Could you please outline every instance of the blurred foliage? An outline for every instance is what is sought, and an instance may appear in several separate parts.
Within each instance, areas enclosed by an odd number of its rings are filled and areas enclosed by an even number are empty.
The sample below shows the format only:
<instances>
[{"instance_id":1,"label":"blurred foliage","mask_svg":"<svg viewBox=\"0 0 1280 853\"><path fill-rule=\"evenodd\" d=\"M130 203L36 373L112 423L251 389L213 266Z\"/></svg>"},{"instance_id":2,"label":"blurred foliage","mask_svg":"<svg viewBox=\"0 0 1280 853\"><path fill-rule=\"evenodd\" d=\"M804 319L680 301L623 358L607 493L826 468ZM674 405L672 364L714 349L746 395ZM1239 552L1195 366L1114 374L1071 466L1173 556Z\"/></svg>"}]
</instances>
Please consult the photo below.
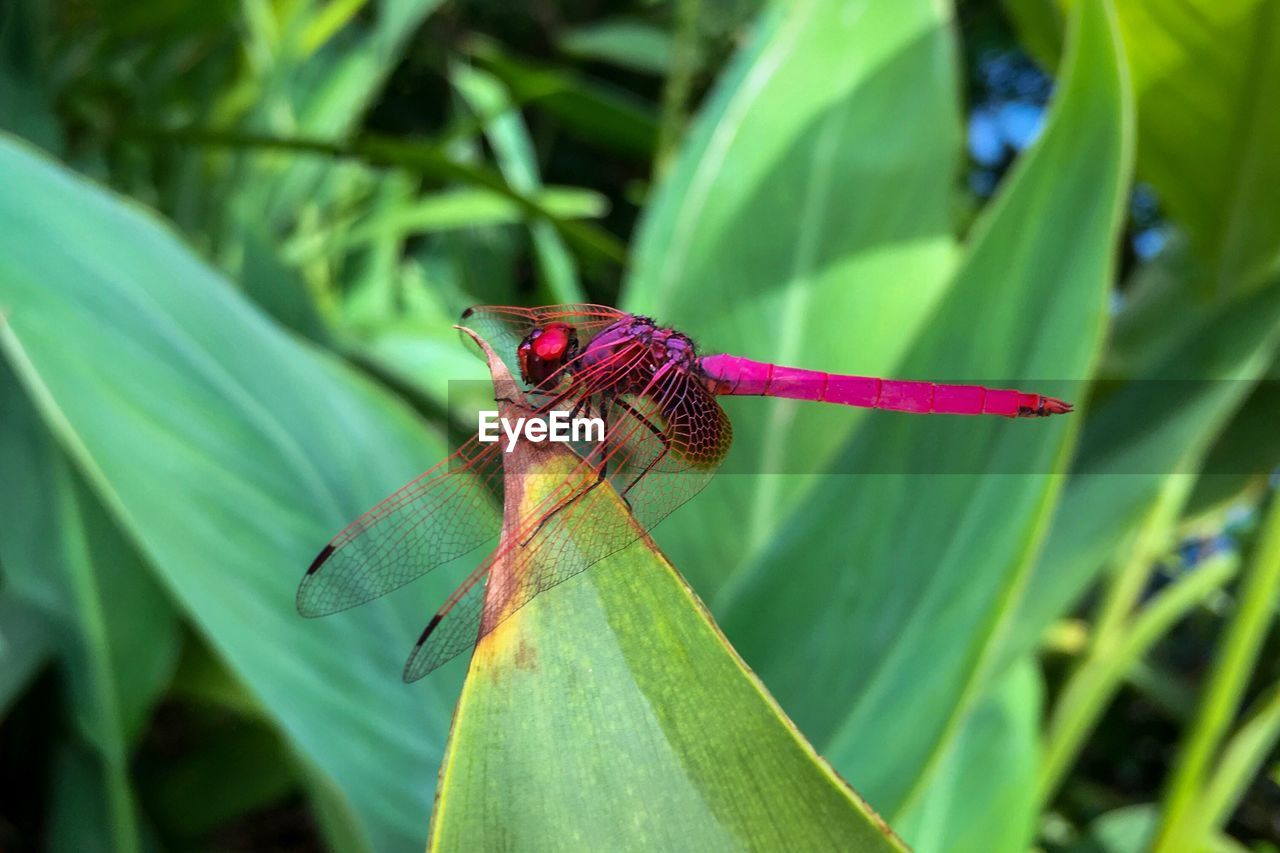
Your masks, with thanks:
<instances>
[{"instance_id":1,"label":"blurred foliage","mask_svg":"<svg viewBox=\"0 0 1280 853\"><path fill-rule=\"evenodd\" d=\"M918 850L1274 849L1280 842L1280 503L1274 499L1280 294L1277 170L1280 10L1269 0L853 2L833 0L570 0L514 4L485 0L12 0L0 6L0 561L0 849L421 849L463 669L455 666L410 689L396 679L404 651L466 567L453 565L386 600L316 623L295 616L292 590L319 544L367 506L442 457L451 430L449 381L487 376L450 327L466 304L597 301L657 315L714 349L825 370L1063 388L1078 414L1049 423L964 423L760 400L728 400L737 438L726 472L654 535L806 738ZM521 742L525 762L589 753L573 715L621 674L597 682L566 676L565 707L524 685L547 725ZM501 734L466 728L466 761L502 766ZM576 609L558 620L566 648L597 641ZM586 593L576 583L529 615L537 621ZM555 813L526 801L510 810L552 822ZM624 780L643 756L612 763Z\"/></svg>"}]
</instances>

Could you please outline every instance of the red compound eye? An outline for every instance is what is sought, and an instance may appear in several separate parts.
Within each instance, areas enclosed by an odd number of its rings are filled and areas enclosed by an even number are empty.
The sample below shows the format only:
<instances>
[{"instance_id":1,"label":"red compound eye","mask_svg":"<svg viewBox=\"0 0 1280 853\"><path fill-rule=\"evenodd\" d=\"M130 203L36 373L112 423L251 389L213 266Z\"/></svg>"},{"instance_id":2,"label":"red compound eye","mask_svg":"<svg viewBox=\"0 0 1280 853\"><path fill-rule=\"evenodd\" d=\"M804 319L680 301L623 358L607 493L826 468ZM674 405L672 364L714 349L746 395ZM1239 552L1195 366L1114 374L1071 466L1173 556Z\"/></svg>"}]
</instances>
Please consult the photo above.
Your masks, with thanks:
<instances>
[{"instance_id":1,"label":"red compound eye","mask_svg":"<svg viewBox=\"0 0 1280 853\"><path fill-rule=\"evenodd\" d=\"M536 356L543 361L556 361L563 357L569 346L569 327L564 324L554 323L545 327L540 335L532 341L532 347Z\"/></svg>"}]
</instances>

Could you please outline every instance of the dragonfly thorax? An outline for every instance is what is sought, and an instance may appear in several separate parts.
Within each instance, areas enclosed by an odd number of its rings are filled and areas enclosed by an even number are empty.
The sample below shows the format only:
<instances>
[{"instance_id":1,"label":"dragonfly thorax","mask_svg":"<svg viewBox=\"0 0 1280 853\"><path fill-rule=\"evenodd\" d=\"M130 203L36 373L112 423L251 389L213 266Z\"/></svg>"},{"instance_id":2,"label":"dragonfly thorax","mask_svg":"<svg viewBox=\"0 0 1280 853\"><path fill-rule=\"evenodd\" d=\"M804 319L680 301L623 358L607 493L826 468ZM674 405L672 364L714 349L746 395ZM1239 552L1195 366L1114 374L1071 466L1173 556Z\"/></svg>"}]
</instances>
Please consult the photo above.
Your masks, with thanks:
<instances>
[{"instance_id":1,"label":"dragonfly thorax","mask_svg":"<svg viewBox=\"0 0 1280 853\"><path fill-rule=\"evenodd\" d=\"M695 345L689 337L673 329L659 325L649 318L635 314L606 327L587 344L581 356L571 368L575 370L600 369L609 370L611 365L625 375L616 377L615 387L621 390L632 384L639 388L647 385L651 377L662 368L691 370L697 360Z\"/></svg>"}]
</instances>

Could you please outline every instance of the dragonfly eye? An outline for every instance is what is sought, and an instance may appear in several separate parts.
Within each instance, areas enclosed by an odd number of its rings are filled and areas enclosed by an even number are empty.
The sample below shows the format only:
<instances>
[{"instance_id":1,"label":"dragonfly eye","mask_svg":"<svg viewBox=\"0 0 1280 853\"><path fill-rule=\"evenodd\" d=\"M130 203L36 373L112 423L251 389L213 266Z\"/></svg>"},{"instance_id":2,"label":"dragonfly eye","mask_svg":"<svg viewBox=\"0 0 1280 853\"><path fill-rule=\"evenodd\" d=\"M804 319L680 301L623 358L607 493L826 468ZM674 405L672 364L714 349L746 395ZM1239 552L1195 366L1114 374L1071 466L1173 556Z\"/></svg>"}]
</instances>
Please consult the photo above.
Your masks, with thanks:
<instances>
[{"instance_id":1,"label":"dragonfly eye","mask_svg":"<svg viewBox=\"0 0 1280 853\"><path fill-rule=\"evenodd\" d=\"M575 329L564 323L551 323L543 327L533 329L524 339L518 349L519 364L524 381L529 385L542 386L554 377L556 373L577 355L578 343Z\"/></svg>"}]
</instances>

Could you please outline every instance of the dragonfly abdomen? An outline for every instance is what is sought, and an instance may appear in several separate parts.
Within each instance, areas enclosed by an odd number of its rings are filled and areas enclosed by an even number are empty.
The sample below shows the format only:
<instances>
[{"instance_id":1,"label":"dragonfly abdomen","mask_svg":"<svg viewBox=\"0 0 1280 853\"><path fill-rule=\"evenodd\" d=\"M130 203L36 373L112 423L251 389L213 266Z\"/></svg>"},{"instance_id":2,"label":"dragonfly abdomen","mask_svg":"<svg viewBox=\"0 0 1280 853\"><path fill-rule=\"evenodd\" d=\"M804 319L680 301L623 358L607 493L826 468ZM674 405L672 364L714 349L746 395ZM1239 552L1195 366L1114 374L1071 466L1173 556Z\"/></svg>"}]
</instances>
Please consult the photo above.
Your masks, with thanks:
<instances>
[{"instance_id":1,"label":"dragonfly abdomen","mask_svg":"<svg viewBox=\"0 0 1280 853\"><path fill-rule=\"evenodd\" d=\"M699 364L718 394L768 396L923 414L994 415L1009 417L1033 417L1070 412L1070 405L1054 398L1008 389L993 389L978 385L960 385L844 375L776 365L730 355L701 357Z\"/></svg>"}]
</instances>

